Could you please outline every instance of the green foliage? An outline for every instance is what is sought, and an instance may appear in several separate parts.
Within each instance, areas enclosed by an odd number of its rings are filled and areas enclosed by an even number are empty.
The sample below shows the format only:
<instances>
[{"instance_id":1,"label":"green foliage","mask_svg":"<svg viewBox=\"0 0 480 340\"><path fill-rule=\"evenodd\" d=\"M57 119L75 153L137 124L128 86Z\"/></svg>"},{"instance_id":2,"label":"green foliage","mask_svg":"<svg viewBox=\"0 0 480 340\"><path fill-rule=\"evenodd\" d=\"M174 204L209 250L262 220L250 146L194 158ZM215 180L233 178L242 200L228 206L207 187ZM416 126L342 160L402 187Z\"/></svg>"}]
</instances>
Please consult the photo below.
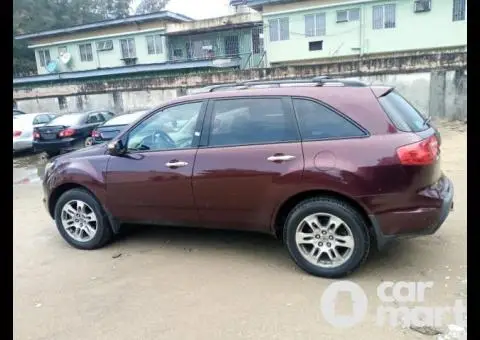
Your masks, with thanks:
<instances>
[{"instance_id":1,"label":"green foliage","mask_svg":"<svg viewBox=\"0 0 480 340\"><path fill-rule=\"evenodd\" d=\"M136 14L144 14L156 12L163 10L167 4L168 4L169 0L142 0L138 6L136 10Z\"/></svg>"}]
</instances>

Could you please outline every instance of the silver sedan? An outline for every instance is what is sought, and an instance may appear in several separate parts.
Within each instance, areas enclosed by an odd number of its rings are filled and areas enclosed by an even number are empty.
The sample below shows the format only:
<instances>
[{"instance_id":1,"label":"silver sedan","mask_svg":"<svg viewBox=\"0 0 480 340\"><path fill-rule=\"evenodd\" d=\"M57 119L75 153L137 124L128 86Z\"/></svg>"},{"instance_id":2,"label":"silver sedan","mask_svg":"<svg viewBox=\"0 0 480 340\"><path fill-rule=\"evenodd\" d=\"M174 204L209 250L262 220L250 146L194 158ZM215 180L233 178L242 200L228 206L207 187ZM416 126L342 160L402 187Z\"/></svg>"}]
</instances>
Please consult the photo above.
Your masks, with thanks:
<instances>
[{"instance_id":1,"label":"silver sedan","mask_svg":"<svg viewBox=\"0 0 480 340\"><path fill-rule=\"evenodd\" d=\"M33 138L33 131L35 127L39 127L44 125L48 123L58 115L51 113L31 113L27 114L17 115L13 117L13 153L20 151L27 150L32 148Z\"/></svg>"}]
</instances>

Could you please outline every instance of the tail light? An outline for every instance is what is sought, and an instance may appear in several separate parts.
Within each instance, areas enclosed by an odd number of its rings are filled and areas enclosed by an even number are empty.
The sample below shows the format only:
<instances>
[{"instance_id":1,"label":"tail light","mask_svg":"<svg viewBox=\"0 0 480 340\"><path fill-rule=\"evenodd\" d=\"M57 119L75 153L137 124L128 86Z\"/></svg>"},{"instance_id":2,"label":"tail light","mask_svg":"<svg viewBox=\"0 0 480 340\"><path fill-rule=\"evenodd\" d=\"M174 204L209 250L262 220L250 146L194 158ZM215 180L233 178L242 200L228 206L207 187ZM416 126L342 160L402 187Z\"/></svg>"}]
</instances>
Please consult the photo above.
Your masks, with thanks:
<instances>
[{"instance_id":1,"label":"tail light","mask_svg":"<svg viewBox=\"0 0 480 340\"><path fill-rule=\"evenodd\" d=\"M22 131L14 130L13 133L13 137L19 137L21 135Z\"/></svg>"},{"instance_id":2,"label":"tail light","mask_svg":"<svg viewBox=\"0 0 480 340\"><path fill-rule=\"evenodd\" d=\"M98 131L94 130L93 132L92 130L91 136L94 138L100 138L100 133Z\"/></svg>"},{"instance_id":3,"label":"tail light","mask_svg":"<svg viewBox=\"0 0 480 340\"><path fill-rule=\"evenodd\" d=\"M36 140L40 139L40 133L36 131L33 133L33 138Z\"/></svg>"},{"instance_id":4,"label":"tail light","mask_svg":"<svg viewBox=\"0 0 480 340\"><path fill-rule=\"evenodd\" d=\"M71 128L68 128L64 130L59 133L59 137L69 137L73 136L76 132L75 130Z\"/></svg>"},{"instance_id":5,"label":"tail light","mask_svg":"<svg viewBox=\"0 0 480 340\"><path fill-rule=\"evenodd\" d=\"M431 164L436 161L439 153L439 147L437 138L434 135L428 138L419 142L403 146L397 149L397 154L400 160L401 164L406 165L427 165Z\"/></svg>"}]
</instances>

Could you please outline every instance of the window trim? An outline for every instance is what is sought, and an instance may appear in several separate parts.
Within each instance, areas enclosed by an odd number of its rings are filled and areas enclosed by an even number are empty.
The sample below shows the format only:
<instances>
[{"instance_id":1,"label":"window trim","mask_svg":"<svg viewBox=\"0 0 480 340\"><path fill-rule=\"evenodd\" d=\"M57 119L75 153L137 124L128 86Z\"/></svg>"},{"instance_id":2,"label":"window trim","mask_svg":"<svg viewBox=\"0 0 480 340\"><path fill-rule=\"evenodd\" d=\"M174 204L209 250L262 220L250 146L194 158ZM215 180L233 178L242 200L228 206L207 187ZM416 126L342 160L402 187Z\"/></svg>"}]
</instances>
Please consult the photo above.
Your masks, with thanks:
<instances>
[{"instance_id":1,"label":"window trim","mask_svg":"<svg viewBox=\"0 0 480 340\"><path fill-rule=\"evenodd\" d=\"M78 45L80 58L80 62L93 62L94 59L93 54L93 48L92 43L84 43ZM84 60L82 60L82 46L90 46L91 58L92 59L88 59L88 55L87 51L85 51L85 55L86 59Z\"/></svg>"},{"instance_id":2,"label":"window trim","mask_svg":"<svg viewBox=\"0 0 480 340\"><path fill-rule=\"evenodd\" d=\"M159 55L164 54L164 40L162 35L160 34L151 34L145 36L147 47L147 54L150 55ZM160 37L160 41L159 50L157 50L155 40L158 35ZM150 53L149 48L149 39L154 39L152 40L153 44L153 51L154 52Z\"/></svg>"},{"instance_id":3,"label":"window trim","mask_svg":"<svg viewBox=\"0 0 480 340\"><path fill-rule=\"evenodd\" d=\"M463 18L459 19L455 19L455 6L456 0L452 0L452 22L459 22L466 21L467 19L467 1L465 0L461 0L459 1L463 1L463 7L464 9Z\"/></svg>"},{"instance_id":4,"label":"window trim","mask_svg":"<svg viewBox=\"0 0 480 340\"><path fill-rule=\"evenodd\" d=\"M294 113L302 143L314 142L336 140L353 139L368 138L372 136L369 131L357 122L342 112L328 104L320 100L311 97L297 96L292 96L290 97L292 109ZM362 131L365 134L362 136L358 136L336 137L332 137L313 139L304 140L302 134L301 136L300 122L298 114L295 109L294 102L295 99L300 100L305 100L310 101L323 106L328 109L335 113L349 122Z\"/></svg>"},{"instance_id":5,"label":"window trim","mask_svg":"<svg viewBox=\"0 0 480 340\"><path fill-rule=\"evenodd\" d=\"M198 149L199 147L200 140L203 134L202 130L204 123L206 115L206 110L208 102L208 99L197 99L193 100L188 100L180 102L171 103L153 110L146 114L143 118L139 120L133 125L128 129L125 130L110 142L121 140L123 144L127 147L128 145L128 140L131 133L136 127L146 120L150 119L154 115L172 107L188 104L198 103L202 103L199 114L197 119L194 136L192 142L192 146L187 148L168 149L162 150L127 150L126 154L136 154L160 152L173 152L181 150L191 150ZM198 132L200 132L200 136L197 136Z\"/></svg>"},{"instance_id":6,"label":"window trim","mask_svg":"<svg viewBox=\"0 0 480 340\"><path fill-rule=\"evenodd\" d=\"M327 28L326 30L327 23L327 19L326 12L314 12L316 13L305 14L304 17L304 31L305 29L304 35L306 38L321 37L326 36ZM317 23L318 25L317 17L319 16L323 16L324 20L323 34L317 34ZM308 35L307 32L307 17L311 17L309 16L313 17L313 35Z\"/></svg>"},{"instance_id":7,"label":"window trim","mask_svg":"<svg viewBox=\"0 0 480 340\"><path fill-rule=\"evenodd\" d=\"M208 100L208 103L200 140L198 148L201 149L212 149L231 148L251 146L256 146L280 144L300 143L301 139L298 124L294 115L293 108L289 96L281 95L273 95L271 96L265 95L259 96L234 96L216 97ZM286 111L287 116L295 126L296 140L286 141L265 142L259 143L251 143L231 145L225 145L213 146L209 145L213 118L213 112L215 101L232 100L246 100L249 99L280 99Z\"/></svg>"},{"instance_id":8,"label":"window trim","mask_svg":"<svg viewBox=\"0 0 480 340\"><path fill-rule=\"evenodd\" d=\"M132 59L137 58L137 51L136 42L134 37L125 37L127 38L119 39L119 40L121 56L121 59ZM127 49L130 50L130 41L133 41L133 49L134 55L132 56L125 56L124 53L122 42L125 42L123 41L127 42Z\"/></svg>"},{"instance_id":9,"label":"window trim","mask_svg":"<svg viewBox=\"0 0 480 340\"><path fill-rule=\"evenodd\" d=\"M397 7L395 2L391 2L393 3L386 3L372 6L372 30L397 29ZM394 27L385 27L386 19L385 21L386 15L385 17L386 9L386 5L390 5L394 7ZM383 8L382 9L382 27L380 28L375 28L374 23L375 25L374 10L374 9L379 7Z\"/></svg>"},{"instance_id":10,"label":"window trim","mask_svg":"<svg viewBox=\"0 0 480 340\"><path fill-rule=\"evenodd\" d=\"M283 17L271 19L268 20L269 34L269 42L275 42L286 41L290 40L290 18L289 16L285 16ZM281 26L280 21L283 19L287 19L288 23L288 28L287 32L288 34L288 38L286 39L281 39ZM276 40L272 40L271 37L272 37L271 34L272 27L271 22L272 22L275 21L276 25L278 25L276 30L278 35L278 39Z\"/></svg>"},{"instance_id":11,"label":"window trim","mask_svg":"<svg viewBox=\"0 0 480 340\"><path fill-rule=\"evenodd\" d=\"M38 51L39 63L41 67L47 67L47 65L51 62L52 58L51 60L50 50L47 48L45 49L39 49ZM48 52L48 57L49 55L48 62L46 57L45 59L45 52ZM42 57L43 59L43 65L42 62Z\"/></svg>"}]
</instances>

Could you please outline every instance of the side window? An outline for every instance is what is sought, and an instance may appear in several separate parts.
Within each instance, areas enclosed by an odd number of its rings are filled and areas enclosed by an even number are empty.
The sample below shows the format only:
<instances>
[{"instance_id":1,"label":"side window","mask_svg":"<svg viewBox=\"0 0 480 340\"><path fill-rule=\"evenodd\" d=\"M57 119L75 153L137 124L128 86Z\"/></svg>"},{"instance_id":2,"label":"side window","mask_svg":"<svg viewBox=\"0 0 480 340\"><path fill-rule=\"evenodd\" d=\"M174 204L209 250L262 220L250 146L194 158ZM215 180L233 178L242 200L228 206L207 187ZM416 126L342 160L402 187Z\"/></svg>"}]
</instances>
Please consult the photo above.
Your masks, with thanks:
<instances>
[{"instance_id":1,"label":"side window","mask_svg":"<svg viewBox=\"0 0 480 340\"><path fill-rule=\"evenodd\" d=\"M49 115L42 115L44 114L36 116L34 120L33 121L33 125L40 124L45 124L49 122L50 122L51 119L50 119Z\"/></svg>"},{"instance_id":2,"label":"side window","mask_svg":"<svg viewBox=\"0 0 480 340\"><path fill-rule=\"evenodd\" d=\"M192 147L197 121L201 112L202 102L196 102L177 105L158 112L148 118L135 127L129 134L127 146L130 151L154 151L174 149L182 149Z\"/></svg>"},{"instance_id":3,"label":"side window","mask_svg":"<svg viewBox=\"0 0 480 340\"><path fill-rule=\"evenodd\" d=\"M284 105L282 100L278 98L273 98L243 99L237 99L221 100L215 101L212 114L212 122L209 143L210 146L226 146L270 143L296 141L298 140L298 135L293 117L288 109Z\"/></svg>"},{"instance_id":4,"label":"side window","mask_svg":"<svg viewBox=\"0 0 480 340\"><path fill-rule=\"evenodd\" d=\"M302 140L317 140L333 138L355 137L364 136L365 134L362 130L349 121L330 109L314 101L303 99L294 99L293 102L299 124Z\"/></svg>"},{"instance_id":5,"label":"side window","mask_svg":"<svg viewBox=\"0 0 480 340\"><path fill-rule=\"evenodd\" d=\"M113 113L106 111L107 112L103 112L99 113L105 118L103 119L107 120L111 119L114 115Z\"/></svg>"}]
</instances>

